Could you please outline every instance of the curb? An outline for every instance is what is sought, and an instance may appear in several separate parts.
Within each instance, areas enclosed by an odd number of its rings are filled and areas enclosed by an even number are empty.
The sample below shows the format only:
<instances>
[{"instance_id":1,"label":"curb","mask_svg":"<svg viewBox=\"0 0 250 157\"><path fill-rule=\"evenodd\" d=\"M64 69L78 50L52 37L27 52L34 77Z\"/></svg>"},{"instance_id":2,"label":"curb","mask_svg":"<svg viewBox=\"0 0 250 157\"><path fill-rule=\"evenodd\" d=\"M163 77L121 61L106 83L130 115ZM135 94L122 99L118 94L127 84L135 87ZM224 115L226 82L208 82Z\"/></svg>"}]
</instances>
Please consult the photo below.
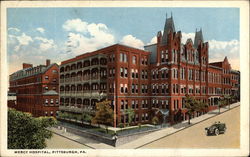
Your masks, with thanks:
<instances>
[{"instance_id":1,"label":"curb","mask_svg":"<svg viewBox=\"0 0 250 157\"><path fill-rule=\"evenodd\" d=\"M202 120L196 123L195 123L183 128L183 129L178 130L175 132L171 133L159 138L152 141L146 143L140 146L134 148L134 149L138 149L144 146L159 140L168 136L172 135L181 131L188 128L200 123L210 119L217 116L221 115L221 113L225 113L225 112L229 111L238 107L240 107L240 105L238 105L234 107L229 107L231 108L223 112L220 112L220 114L217 114L208 118Z\"/></svg>"},{"instance_id":2,"label":"curb","mask_svg":"<svg viewBox=\"0 0 250 157\"><path fill-rule=\"evenodd\" d=\"M75 142L79 144L83 145L92 149L97 149L95 148L90 146L82 143L73 139L70 138L62 135L54 131L50 130L52 132L60 136Z\"/></svg>"}]
</instances>

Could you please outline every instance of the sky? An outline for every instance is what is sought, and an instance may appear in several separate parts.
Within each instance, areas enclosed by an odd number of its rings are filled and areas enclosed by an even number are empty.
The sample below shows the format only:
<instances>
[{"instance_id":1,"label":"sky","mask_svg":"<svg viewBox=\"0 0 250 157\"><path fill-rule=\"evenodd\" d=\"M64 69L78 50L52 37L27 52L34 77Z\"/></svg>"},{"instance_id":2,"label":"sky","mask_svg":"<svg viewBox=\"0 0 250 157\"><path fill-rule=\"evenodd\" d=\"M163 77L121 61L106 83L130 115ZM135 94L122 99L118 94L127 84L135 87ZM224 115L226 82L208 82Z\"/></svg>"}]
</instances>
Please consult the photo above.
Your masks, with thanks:
<instances>
[{"instance_id":1,"label":"sky","mask_svg":"<svg viewBox=\"0 0 250 157\"><path fill-rule=\"evenodd\" d=\"M22 62L32 63L34 65L45 64L45 59L51 59L51 61L60 64L61 61L71 58L84 53L89 52L108 46L119 43L141 49L146 45L156 43L156 35L158 31L163 31L166 17L173 16L176 31L182 31L182 42L185 43L188 38L194 39L195 30L202 28L204 40L209 42L209 62L222 61L226 55L233 69L239 70L239 49L240 45L239 38L239 8L88 8L84 8L8 8L7 13L7 51L9 67L9 73L12 73L22 68Z\"/></svg>"}]
</instances>

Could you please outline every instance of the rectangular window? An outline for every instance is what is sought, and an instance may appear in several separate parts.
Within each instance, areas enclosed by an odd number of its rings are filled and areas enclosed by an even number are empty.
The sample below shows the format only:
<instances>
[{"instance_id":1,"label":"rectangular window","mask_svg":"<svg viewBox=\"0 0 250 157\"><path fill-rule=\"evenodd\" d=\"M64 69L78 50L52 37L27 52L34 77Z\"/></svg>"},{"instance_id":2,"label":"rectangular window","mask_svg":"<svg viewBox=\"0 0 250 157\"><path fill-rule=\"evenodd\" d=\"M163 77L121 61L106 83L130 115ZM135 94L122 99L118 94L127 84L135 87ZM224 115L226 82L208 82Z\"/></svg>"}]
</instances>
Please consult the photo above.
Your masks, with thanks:
<instances>
[{"instance_id":1,"label":"rectangular window","mask_svg":"<svg viewBox=\"0 0 250 157\"><path fill-rule=\"evenodd\" d=\"M127 77L128 77L128 69L126 67L124 70L124 76Z\"/></svg>"},{"instance_id":2,"label":"rectangular window","mask_svg":"<svg viewBox=\"0 0 250 157\"><path fill-rule=\"evenodd\" d=\"M50 104L54 104L54 100L52 99L51 98Z\"/></svg>"},{"instance_id":3,"label":"rectangular window","mask_svg":"<svg viewBox=\"0 0 250 157\"><path fill-rule=\"evenodd\" d=\"M133 100L131 101L132 109L135 109L135 101Z\"/></svg>"},{"instance_id":4,"label":"rectangular window","mask_svg":"<svg viewBox=\"0 0 250 157\"><path fill-rule=\"evenodd\" d=\"M124 77L123 68L120 68L120 76L123 77Z\"/></svg>"},{"instance_id":5,"label":"rectangular window","mask_svg":"<svg viewBox=\"0 0 250 157\"><path fill-rule=\"evenodd\" d=\"M121 110L125 109L124 108L124 100L121 100Z\"/></svg>"},{"instance_id":6,"label":"rectangular window","mask_svg":"<svg viewBox=\"0 0 250 157\"><path fill-rule=\"evenodd\" d=\"M120 53L120 62L123 62L123 53Z\"/></svg>"},{"instance_id":7,"label":"rectangular window","mask_svg":"<svg viewBox=\"0 0 250 157\"><path fill-rule=\"evenodd\" d=\"M123 93L124 93L124 89L123 84L120 84L120 92Z\"/></svg>"},{"instance_id":8,"label":"rectangular window","mask_svg":"<svg viewBox=\"0 0 250 157\"><path fill-rule=\"evenodd\" d=\"M135 64L136 64L136 56L132 56L132 63Z\"/></svg>"},{"instance_id":9,"label":"rectangular window","mask_svg":"<svg viewBox=\"0 0 250 157\"><path fill-rule=\"evenodd\" d=\"M132 84L132 93L135 93L135 86L136 85Z\"/></svg>"}]
</instances>

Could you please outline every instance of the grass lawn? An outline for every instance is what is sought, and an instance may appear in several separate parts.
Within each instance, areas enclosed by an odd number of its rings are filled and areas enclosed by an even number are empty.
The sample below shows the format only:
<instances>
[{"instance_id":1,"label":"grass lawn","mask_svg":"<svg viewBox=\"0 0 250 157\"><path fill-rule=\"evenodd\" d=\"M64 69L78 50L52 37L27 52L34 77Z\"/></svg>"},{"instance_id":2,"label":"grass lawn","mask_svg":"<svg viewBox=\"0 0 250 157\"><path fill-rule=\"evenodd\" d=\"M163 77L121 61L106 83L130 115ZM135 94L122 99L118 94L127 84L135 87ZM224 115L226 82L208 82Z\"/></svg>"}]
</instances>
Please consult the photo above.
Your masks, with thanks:
<instances>
[{"instance_id":1,"label":"grass lawn","mask_svg":"<svg viewBox=\"0 0 250 157\"><path fill-rule=\"evenodd\" d=\"M145 128L151 128L153 127L145 126L141 126L141 128L139 129L139 126L131 128L122 128L122 129L117 131L117 133L124 131L135 130L140 130L140 129Z\"/></svg>"},{"instance_id":2,"label":"grass lawn","mask_svg":"<svg viewBox=\"0 0 250 157\"><path fill-rule=\"evenodd\" d=\"M108 130L108 133L107 133L106 129L102 128L92 128L91 130L97 131L102 133L113 135L115 132L112 130Z\"/></svg>"}]
</instances>

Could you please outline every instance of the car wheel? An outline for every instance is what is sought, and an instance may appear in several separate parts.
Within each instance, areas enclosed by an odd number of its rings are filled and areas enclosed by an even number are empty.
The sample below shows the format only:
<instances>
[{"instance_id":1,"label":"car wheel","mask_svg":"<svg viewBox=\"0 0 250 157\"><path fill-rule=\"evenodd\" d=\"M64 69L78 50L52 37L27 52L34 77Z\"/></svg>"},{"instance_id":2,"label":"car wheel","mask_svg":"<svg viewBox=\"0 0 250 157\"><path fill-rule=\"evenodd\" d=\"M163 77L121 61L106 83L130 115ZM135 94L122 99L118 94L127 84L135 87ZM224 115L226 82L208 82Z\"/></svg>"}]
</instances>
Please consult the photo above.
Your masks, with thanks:
<instances>
[{"instance_id":1,"label":"car wheel","mask_svg":"<svg viewBox=\"0 0 250 157\"><path fill-rule=\"evenodd\" d=\"M219 130L217 129L216 128L214 132L216 136L219 135Z\"/></svg>"},{"instance_id":2,"label":"car wheel","mask_svg":"<svg viewBox=\"0 0 250 157\"><path fill-rule=\"evenodd\" d=\"M209 136L209 132L207 130L206 132L206 136Z\"/></svg>"}]
</instances>

